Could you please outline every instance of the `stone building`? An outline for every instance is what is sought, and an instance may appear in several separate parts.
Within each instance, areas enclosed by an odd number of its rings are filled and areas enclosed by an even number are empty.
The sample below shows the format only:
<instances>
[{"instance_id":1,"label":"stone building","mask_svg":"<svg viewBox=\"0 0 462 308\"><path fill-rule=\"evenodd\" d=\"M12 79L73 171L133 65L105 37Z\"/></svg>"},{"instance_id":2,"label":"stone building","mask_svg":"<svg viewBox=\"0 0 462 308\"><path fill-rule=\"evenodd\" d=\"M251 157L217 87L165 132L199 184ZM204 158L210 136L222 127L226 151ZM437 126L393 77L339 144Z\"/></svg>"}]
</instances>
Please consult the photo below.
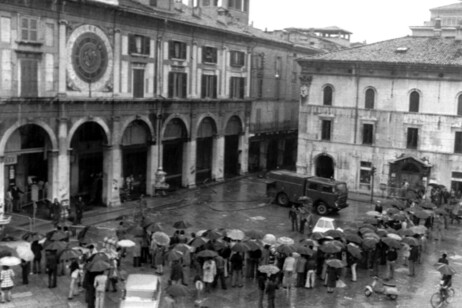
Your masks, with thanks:
<instances>
[{"instance_id":1,"label":"stone building","mask_svg":"<svg viewBox=\"0 0 462 308\"><path fill-rule=\"evenodd\" d=\"M247 173L249 164L249 137L258 138L265 134L291 134L292 143L277 143L276 161L281 161L285 147L292 151L287 161L295 163L299 85L294 58L318 52L312 48L299 46L248 26L248 0L201 1L187 5L171 0L100 0L96 1L54 0L32 1L0 0L0 201L11 184L15 183L26 193L23 198L27 203L29 186L34 180L40 184L41 198L65 200L81 194L91 203L117 207L120 203L120 189L129 186L139 193L153 194L156 170L164 169L170 187L192 187L206 180L221 181L226 177ZM268 150L262 145L257 160L264 160Z\"/></svg>"},{"instance_id":2,"label":"stone building","mask_svg":"<svg viewBox=\"0 0 462 308\"><path fill-rule=\"evenodd\" d=\"M299 60L302 70L302 94L299 129L299 149L297 163L297 172L310 174L347 181L351 190L369 192L373 187L376 193L393 194L407 181L413 189L423 188L431 181L462 191L462 42L457 36L443 37L437 26L431 36L411 36L380 42L362 47L325 54Z\"/></svg>"}]
</instances>

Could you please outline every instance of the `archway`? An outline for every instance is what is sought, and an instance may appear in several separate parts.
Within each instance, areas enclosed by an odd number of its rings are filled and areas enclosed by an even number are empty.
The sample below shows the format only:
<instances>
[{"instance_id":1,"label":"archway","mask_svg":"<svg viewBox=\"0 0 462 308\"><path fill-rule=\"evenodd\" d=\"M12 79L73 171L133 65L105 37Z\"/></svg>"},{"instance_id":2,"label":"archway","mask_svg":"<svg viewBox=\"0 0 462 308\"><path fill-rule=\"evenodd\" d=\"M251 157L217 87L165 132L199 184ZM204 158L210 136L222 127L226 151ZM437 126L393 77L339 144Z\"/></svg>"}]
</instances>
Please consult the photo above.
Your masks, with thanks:
<instances>
[{"instance_id":1,"label":"archway","mask_svg":"<svg viewBox=\"0 0 462 308\"><path fill-rule=\"evenodd\" d=\"M229 120L226 127L225 132L225 146L224 165L225 177L231 177L239 174L240 169L239 156L240 152L239 147L239 142L240 136L242 132L242 124L238 116L232 116Z\"/></svg>"},{"instance_id":2,"label":"archway","mask_svg":"<svg viewBox=\"0 0 462 308\"><path fill-rule=\"evenodd\" d=\"M325 178L334 178L334 162L332 158L328 155L326 154L321 154L323 155L319 155L316 159L315 168L315 172L316 176L322 177Z\"/></svg>"},{"instance_id":3,"label":"archway","mask_svg":"<svg viewBox=\"0 0 462 308\"><path fill-rule=\"evenodd\" d=\"M162 165L164 170L167 174L166 181L172 187L181 187L182 183L183 163L183 157L184 143L187 137L187 131L184 123L180 118L171 119L166 126L163 138L163 161Z\"/></svg>"},{"instance_id":4,"label":"archway","mask_svg":"<svg viewBox=\"0 0 462 308\"><path fill-rule=\"evenodd\" d=\"M123 134L121 143L122 153L122 175L125 187L130 190L130 195L137 196L146 192L146 185L147 169L147 162L149 146L149 141L152 139L149 128L145 122L140 120L135 120L128 125Z\"/></svg>"},{"instance_id":5,"label":"archway","mask_svg":"<svg viewBox=\"0 0 462 308\"><path fill-rule=\"evenodd\" d=\"M79 126L73 135L71 142L72 154L70 162L70 191L72 196L82 195L88 204L99 205L103 205L103 190L104 174L103 170L104 158L104 145L108 144L107 137L102 127L97 122L85 122Z\"/></svg>"},{"instance_id":6,"label":"archway","mask_svg":"<svg viewBox=\"0 0 462 308\"><path fill-rule=\"evenodd\" d=\"M11 184L15 184L24 194L20 195L19 205L15 210L23 209L32 212L32 201L31 196L32 184L34 184L34 198L39 197L37 216L47 216L46 200L52 198L51 193L51 185L47 185L52 182L53 166L52 158L49 158L49 152L52 148L50 137L45 129L36 124L28 124L21 126L12 133L6 142L4 153L5 159L5 176L4 180L6 192Z\"/></svg>"},{"instance_id":7,"label":"archway","mask_svg":"<svg viewBox=\"0 0 462 308\"><path fill-rule=\"evenodd\" d=\"M205 117L201 122L198 129L197 134L197 144L196 167L196 183L202 182L212 177L212 163L213 157L214 137L217 133L217 129L214 120L209 117Z\"/></svg>"}]
</instances>

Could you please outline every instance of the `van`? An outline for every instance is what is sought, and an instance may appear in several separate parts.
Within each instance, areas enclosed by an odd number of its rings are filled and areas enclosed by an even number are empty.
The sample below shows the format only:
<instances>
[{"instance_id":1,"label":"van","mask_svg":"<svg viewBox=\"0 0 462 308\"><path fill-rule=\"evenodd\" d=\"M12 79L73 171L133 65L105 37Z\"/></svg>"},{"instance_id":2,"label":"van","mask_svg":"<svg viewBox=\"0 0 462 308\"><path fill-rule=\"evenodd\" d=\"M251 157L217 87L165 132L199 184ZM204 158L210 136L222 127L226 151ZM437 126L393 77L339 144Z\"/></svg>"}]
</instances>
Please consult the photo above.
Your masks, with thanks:
<instances>
[{"instance_id":1,"label":"van","mask_svg":"<svg viewBox=\"0 0 462 308\"><path fill-rule=\"evenodd\" d=\"M159 275L149 274L129 274L126 284L126 290L125 295L120 304L120 308L157 308L160 306L161 288L161 283Z\"/></svg>"}]
</instances>

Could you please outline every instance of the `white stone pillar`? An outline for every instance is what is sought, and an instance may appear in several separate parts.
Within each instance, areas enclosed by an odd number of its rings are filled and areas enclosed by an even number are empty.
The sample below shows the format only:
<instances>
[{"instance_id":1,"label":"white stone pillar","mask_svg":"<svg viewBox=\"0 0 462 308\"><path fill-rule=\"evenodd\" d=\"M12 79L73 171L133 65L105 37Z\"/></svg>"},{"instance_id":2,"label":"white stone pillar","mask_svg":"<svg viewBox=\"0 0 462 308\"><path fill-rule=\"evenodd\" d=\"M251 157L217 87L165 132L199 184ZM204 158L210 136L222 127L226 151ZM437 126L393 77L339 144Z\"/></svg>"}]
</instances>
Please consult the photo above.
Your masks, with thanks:
<instances>
[{"instance_id":1,"label":"white stone pillar","mask_svg":"<svg viewBox=\"0 0 462 308\"><path fill-rule=\"evenodd\" d=\"M5 212L5 189L6 191L5 182L5 169L4 156L1 156L0 159L0 218Z\"/></svg>"},{"instance_id":2,"label":"white stone pillar","mask_svg":"<svg viewBox=\"0 0 462 308\"><path fill-rule=\"evenodd\" d=\"M197 42L194 41L192 45L192 53L191 66L190 75L191 81L191 85L190 94L192 98L197 98L198 96L198 82L197 71L198 53L198 49Z\"/></svg>"},{"instance_id":3,"label":"white stone pillar","mask_svg":"<svg viewBox=\"0 0 462 308\"><path fill-rule=\"evenodd\" d=\"M114 35L114 49L113 68L114 66L113 73L113 93L118 95L120 92L120 76L121 54L121 37L120 30L116 28Z\"/></svg>"},{"instance_id":4,"label":"white stone pillar","mask_svg":"<svg viewBox=\"0 0 462 308\"><path fill-rule=\"evenodd\" d=\"M195 139L184 143L183 148L183 164L182 181L182 185L185 187L192 188L196 186L196 167L197 147L197 143Z\"/></svg>"},{"instance_id":5,"label":"white stone pillar","mask_svg":"<svg viewBox=\"0 0 462 308\"><path fill-rule=\"evenodd\" d=\"M156 179L155 174L159 166L158 165L159 153L159 149L157 145L150 145L148 149L147 158L146 182L146 195L154 195L154 189L153 189Z\"/></svg>"},{"instance_id":6,"label":"white stone pillar","mask_svg":"<svg viewBox=\"0 0 462 308\"><path fill-rule=\"evenodd\" d=\"M247 55L247 59L246 64L247 65L246 70L246 77L245 94L245 98L249 98L250 97L251 83L251 68L252 54L250 50Z\"/></svg>"},{"instance_id":7,"label":"white stone pillar","mask_svg":"<svg viewBox=\"0 0 462 308\"><path fill-rule=\"evenodd\" d=\"M104 160L103 167L103 203L108 207L115 207L121 205L119 191L119 180L121 177L121 162L122 158L120 146L116 145L112 146L107 146L104 150L103 156Z\"/></svg>"},{"instance_id":8,"label":"white stone pillar","mask_svg":"<svg viewBox=\"0 0 462 308\"><path fill-rule=\"evenodd\" d=\"M212 179L216 181L223 181L224 175L224 157L225 137L223 136L216 136L214 139L213 145L212 170Z\"/></svg>"},{"instance_id":9,"label":"white stone pillar","mask_svg":"<svg viewBox=\"0 0 462 308\"><path fill-rule=\"evenodd\" d=\"M67 56L66 39L67 41L66 33L67 21L61 20L59 23L59 62L58 85L58 93L62 94L66 93L66 76L67 60Z\"/></svg>"},{"instance_id":10,"label":"white stone pillar","mask_svg":"<svg viewBox=\"0 0 462 308\"><path fill-rule=\"evenodd\" d=\"M221 90L219 94L218 95L219 98L225 98L229 97L229 95L227 87L228 82L227 79L228 78L227 69L228 49L224 46L221 51L222 56L221 71L222 72L221 77Z\"/></svg>"},{"instance_id":11,"label":"white stone pillar","mask_svg":"<svg viewBox=\"0 0 462 308\"><path fill-rule=\"evenodd\" d=\"M52 169L53 169L52 175L53 173L52 186L56 188L52 189L53 193L52 195L48 194L48 198L58 198L59 201L65 199L70 200L70 161L68 145L68 120L64 118L59 120L58 137L58 151L57 155L52 155L53 163ZM49 177L49 182L51 180Z\"/></svg>"},{"instance_id":12,"label":"white stone pillar","mask_svg":"<svg viewBox=\"0 0 462 308\"><path fill-rule=\"evenodd\" d=\"M246 130L244 134L240 135L239 140L239 163L240 167L239 174L243 175L248 173L248 168L249 148L248 146L249 142L249 136L248 129L246 126Z\"/></svg>"}]
</instances>

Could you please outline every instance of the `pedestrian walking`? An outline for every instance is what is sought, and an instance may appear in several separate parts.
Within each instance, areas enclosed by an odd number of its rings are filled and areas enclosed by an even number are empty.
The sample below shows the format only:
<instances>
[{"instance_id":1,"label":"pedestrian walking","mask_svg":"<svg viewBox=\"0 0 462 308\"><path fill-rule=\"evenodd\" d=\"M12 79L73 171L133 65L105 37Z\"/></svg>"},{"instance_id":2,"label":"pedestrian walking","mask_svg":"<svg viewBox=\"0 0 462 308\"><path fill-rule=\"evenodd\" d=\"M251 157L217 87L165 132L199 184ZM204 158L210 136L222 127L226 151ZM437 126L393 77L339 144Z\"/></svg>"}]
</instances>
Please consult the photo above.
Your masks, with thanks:
<instances>
[{"instance_id":1,"label":"pedestrian walking","mask_svg":"<svg viewBox=\"0 0 462 308\"><path fill-rule=\"evenodd\" d=\"M257 275L258 291L259 295L258 300L258 308L263 308L263 304L265 291L266 285L267 275L264 273L258 272Z\"/></svg>"},{"instance_id":2,"label":"pedestrian walking","mask_svg":"<svg viewBox=\"0 0 462 308\"><path fill-rule=\"evenodd\" d=\"M401 251L403 260L403 264L404 266L408 266L408 262L410 254L411 247L407 244L403 243L402 248L401 246Z\"/></svg>"},{"instance_id":3,"label":"pedestrian walking","mask_svg":"<svg viewBox=\"0 0 462 308\"><path fill-rule=\"evenodd\" d=\"M13 199L12 194L10 189L6 192L5 197L5 213L12 213L13 211Z\"/></svg>"},{"instance_id":4,"label":"pedestrian walking","mask_svg":"<svg viewBox=\"0 0 462 308\"><path fill-rule=\"evenodd\" d=\"M207 258L204 263L203 266L203 281L205 285L205 292L207 292L207 293L211 291L211 287L214 281L217 272L216 265L215 261L211 258Z\"/></svg>"},{"instance_id":5,"label":"pedestrian walking","mask_svg":"<svg viewBox=\"0 0 462 308\"><path fill-rule=\"evenodd\" d=\"M2 270L0 272L0 281L1 299L0 303L5 303L5 299L9 303L12 299L11 290L13 289L14 285L14 280L15 275L14 271L7 266L2 266Z\"/></svg>"},{"instance_id":6,"label":"pedestrian walking","mask_svg":"<svg viewBox=\"0 0 462 308\"><path fill-rule=\"evenodd\" d=\"M438 263L441 263L449 265L449 260L447 258L447 254L445 253L443 253L441 257L438 259Z\"/></svg>"},{"instance_id":7,"label":"pedestrian walking","mask_svg":"<svg viewBox=\"0 0 462 308\"><path fill-rule=\"evenodd\" d=\"M284 273L283 282L283 286L284 288L288 288L290 289L292 285L292 279L295 268L296 258L295 260L294 254L291 254L291 255L285 258L283 265L283 275Z\"/></svg>"},{"instance_id":8,"label":"pedestrian walking","mask_svg":"<svg viewBox=\"0 0 462 308\"><path fill-rule=\"evenodd\" d=\"M183 268L179 260L173 260L171 264L170 277L170 283L173 284L179 284L183 282L184 277L183 272Z\"/></svg>"},{"instance_id":9,"label":"pedestrian walking","mask_svg":"<svg viewBox=\"0 0 462 308\"><path fill-rule=\"evenodd\" d=\"M19 212L23 211L20 203L21 194L23 194L23 191L17 187L15 183L12 183L10 187L10 192L12 200L13 206L14 211Z\"/></svg>"},{"instance_id":10,"label":"pedestrian walking","mask_svg":"<svg viewBox=\"0 0 462 308\"><path fill-rule=\"evenodd\" d=\"M298 219L297 210L295 206L296 205L292 205L291 209L289 211L289 218L291 222L292 230L293 231L298 231Z\"/></svg>"},{"instance_id":11,"label":"pedestrian walking","mask_svg":"<svg viewBox=\"0 0 462 308\"><path fill-rule=\"evenodd\" d=\"M225 259L219 254L216 258L215 256L215 260L217 271L216 269L216 274L214 282L214 286L215 288L218 284L218 281L220 281L222 289L225 290L227 289L225 278L224 273L225 275Z\"/></svg>"},{"instance_id":12,"label":"pedestrian walking","mask_svg":"<svg viewBox=\"0 0 462 308\"><path fill-rule=\"evenodd\" d=\"M241 287L243 286L242 281L242 280L243 258L240 252L234 252L231 256L230 260L231 266L231 275L232 287L237 287L235 286Z\"/></svg>"},{"instance_id":13,"label":"pedestrian walking","mask_svg":"<svg viewBox=\"0 0 462 308\"><path fill-rule=\"evenodd\" d=\"M352 282L356 282L357 280L357 271L356 273L357 264L359 260L349 252L347 250L347 264L351 271L351 280Z\"/></svg>"},{"instance_id":14,"label":"pedestrian walking","mask_svg":"<svg viewBox=\"0 0 462 308\"><path fill-rule=\"evenodd\" d=\"M435 218L434 223L435 237L434 237L440 244L443 239L444 221L443 216L442 214L438 214Z\"/></svg>"},{"instance_id":15,"label":"pedestrian walking","mask_svg":"<svg viewBox=\"0 0 462 308\"><path fill-rule=\"evenodd\" d=\"M261 249L258 249L254 250L248 251L248 265L246 270L247 274L246 277L249 278L256 278L258 265L260 260L262 256L262 252Z\"/></svg>"},{"instance_id":16,"label":"pedestrian walking","mask_svg":"<svg viewBox=\"0 0 462 308\"><path fill-rule=\"evenodd\" d=\"M395 265L398 255L395 248L391 248L387 250L386 256L387 262L386 260L387 266L387 280L391 280L394 279Z\"/></svg>"},{"instance_id":17,"label":"pedestrian walking","mask_svg":"<svg viewBox=\"0 0 462 308\"><path fill-rule=\"evenodd\" d=\"M53 220L54 225L56 226L59 224L61 217L61 205L57 198L54 198L54 200L51 206L50 216Z\"/></svg>"},{"instance_id":18,"label":"pedestrian walking","mask_svg":"<svg viewBox=\"0 0 462 308\"><path fill-rule=\"evenodd\" d=\"M418 258L418 247L416 246L412 246L410 252L409 259L408 257L409 265L409 273L408 275L412 277L415 276L415 263L417 262Z\"/></svg>"},{"instance_id":19,"label":"pedestrian walking","mask_svg":"<svg viewBox=\"0 0 462 308\"><path fill-rule=\"evenodd\" d=\"M267 295L268 308L275 308L275 299L276 295L277 283L274 275L271 275L269 279L266 286L266 291L265 291Z\"/></svg>"},{"instance_id":20,"label":"pedestrian walking","mask_svg":"<svg viewBox=\"0 0 462 308\"><path fill-rule=\"evenodd\" d=\"M81 274L81 270L79 262L77 260L73 260L70 265L69 267L71 274L71 279L69 289L68 300L72 300L75 295L76 297L79 293L78 286L78 282L80 278Z\"/></svg>"},{"instance_id":21,"label":"pedestrian walking","mask_svg":"<svg viewBox=\"0 0 462 308\"><path fill-rule=\"evenodd\" d=\"M134 243L135 241L135 245L132 249L133 265L133 267L140 267L141 265L141 244L142 239L138 238L135 238Z\"/></svg>"},{"instance_id":22,"label":"pedestrian walking","mask_svg":"<svg viewBox=\"0 0 462 308\"><path fill-rule=\"evenodd\" d=\"M46 268L48 275L48 288L56 288L57 284L58 263L59 261L56 250L51 251L49 250L47 251L46 252Z\"/></svg>"},{"instance_id":23,"label":"pedestrian walking","mask_svg":"<svg viewBox=\"0 0 462 308\"><path fill-rule=\"evenodd\" d=\"M111 259L110 262L111 266L108 272L108 281L106 289L106 292L109 292L110 287L112 287L112 292L116 292L117 290L117 285L119 278L119 271L117 265L117 259Z\"/></svg>"},{"instance_id":24,"label":"pedestrian walking","mask_svg":"<svg viewBox=\"0 0 462 308\"><path fill-rule=\"evenodd\" d=\"M33 263L32 268L33 273L36 274L36 273L41 274L41 267L42 251L43 249L41 244L36 240L37 241L33 241L31 245L31 249L34 255Z\"/></svg>"},{"instance_id":25,"label":"pedestrian walking","mask_svg":"<svg viewBox=\"0 0 462 308\"><path fill-rule=\"evenodd\" d=\"M74 224L76 224L80 225L82 222L83 214L85 206L84 202L83 201L82 196L78 196L77 200L75 203L75 219Z\"/></svg>"},{"instance_id":26,"label":"pedestrian walking","mask_svg":"<svg viewBox=\"0 0 462 308\"><path fill-rule=\"evenodd\" d=\"M32 211L32 218L34 225L35 223L35 221L37 213L37 203L39 200L39 187L36 182L37 181L33 181L30 188L31 192Z\"/></svg>"},{"instance_id":27,"label":"pedestrian walking","mask_svg":"<svg viewBox=\"0 0 462 308\"><path fill-rule=\"evenodd\" d=\"M303 255L299 257L296 263L296 270L297 280L296 287L301 288L299 287L304 287L306 279L307 267L306 268L307 262L307 260L305 255Z\"/></svg>"},{"instance_id":28,"label":"pedestrian walking","mask_svg":"<svg viewBox=\"0 0 462 308\"><path fill-rule=\"evenodd\" d=\"M196 291L196 301L201 301L202 299L202 295L204 288L204 283L201 278L200 275L197 274L194 278L194 284Z\"/></svg>"},{"instance_id":29,"label":"pedestrian walking","mask_svg":"<svg viewBox=\"0 0 462 308\"><path fill-rule=\"evenodd\" d=\"M306 265L307 271L307 275L305 284L305 288L311 289L314 288L315 284L316 271L317 267L317 255L316 251L313 255L308 258Z\"/></svg>"},{"instance_id":30,"label":"pedestrian walking","mask_svg":"<svg viewBox=\"0 0 462 308\"><path fill-rule=\"evenodd\" d=\"M106 286L108 277L107 278L106 272L95 277L94 283L95 293L95 308L104 308L104 303Z\"/></svg>"},{"instance_id":31,"label":"pedestrian walking","mask_svg":"<svg viewBox=\"0 0 462 308\"><path fill-rule=\"evenodd\" d=\"M329 266L327 266L326 283L327 281L327 292L329 293L333 293L334 289L335 289L338 278L338 276L337 269L333 267Z\"/></svg>"},{"instance_id":32,"label":"pedestrian walking","mask_svg":"<svg viewBox=\"0 0 462 308\"><path fill-rule=\"evenodd\" d=\"M25 285L29 284L29 277L31 269L31 265L30 261L27 261L23 259L21 259L21 263L22 275L22 283Z\"/></svg>"}]
</instances>

